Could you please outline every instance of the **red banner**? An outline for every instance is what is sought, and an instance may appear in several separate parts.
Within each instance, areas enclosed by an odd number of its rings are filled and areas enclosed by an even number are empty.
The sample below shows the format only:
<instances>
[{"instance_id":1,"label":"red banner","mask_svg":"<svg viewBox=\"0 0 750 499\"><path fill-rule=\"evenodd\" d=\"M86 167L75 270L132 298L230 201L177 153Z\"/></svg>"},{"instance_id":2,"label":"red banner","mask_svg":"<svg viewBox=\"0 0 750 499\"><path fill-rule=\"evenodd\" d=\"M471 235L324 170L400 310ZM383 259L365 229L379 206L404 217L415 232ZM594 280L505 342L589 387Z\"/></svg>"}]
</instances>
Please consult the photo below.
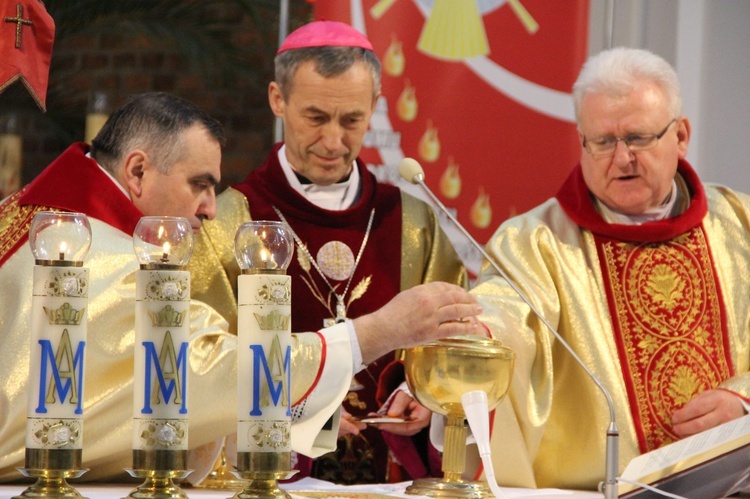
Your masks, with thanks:
<instances>
[{"instance_id":1,"label":"red banner","mask_svg":"<svg viewBox=\"0 0 750 499\"><path fill-rule=\"evenodd\" d=\"M402 157L413 157L424 167L426 183L480 243L486 242L501 222L552 197L580 156L570 90L587 53L588 0L316 0L315 18L347 22L367 35L383 64L382 96L370 125L361 156L381 180L395 183L416 196L427 199L419 187L399 180L397 167ZM445 219L444 227L472 272L476 272L481 257Z\"/></svg>"}]
</instances>

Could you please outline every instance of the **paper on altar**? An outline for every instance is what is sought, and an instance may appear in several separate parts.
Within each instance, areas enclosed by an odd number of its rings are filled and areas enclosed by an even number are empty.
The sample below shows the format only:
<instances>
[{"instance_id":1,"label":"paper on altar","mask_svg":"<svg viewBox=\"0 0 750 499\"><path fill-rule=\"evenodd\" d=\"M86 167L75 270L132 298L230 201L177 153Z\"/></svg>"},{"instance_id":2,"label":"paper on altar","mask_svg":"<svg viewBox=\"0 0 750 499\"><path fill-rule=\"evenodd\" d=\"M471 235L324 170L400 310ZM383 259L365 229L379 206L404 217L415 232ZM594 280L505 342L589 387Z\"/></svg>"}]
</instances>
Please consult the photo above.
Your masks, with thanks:
<instances>
[{"instance_id":1,"label":"paper on altar","mask_svg":"<svg viewBox=\"0 0 750 499\"><path fill-rule=\"evenodd\" d=\"M735 420L678 441L637 457L630 462L622 473L622 478L649 483L654 480L665 477L726 453L743 445L750 443L750 414Z\"/></svg>"},{"instance_id":2,"label":"paper on altar","mask_svg":"<svg viewBox=\"0 0 750 499\"><path fill-rule=\"evenodd\" d=\"M405 493L406 488L411 485L411 481L392 484L367 484L346 486L307 477L296 482L280 485L295 499L308 499L312 496L320 497L314 494L307 494L313 492L325 493L325 499L349 499L357 497L367 499L373 499L384 496L414 499L425 496L410 495ZM600 493L592 492L571 491L556 489L523 489L502 487L501 489L507 498L554 498L558 497L581 498L588 498L601 497Z\"/></svg>"}]
</instances>

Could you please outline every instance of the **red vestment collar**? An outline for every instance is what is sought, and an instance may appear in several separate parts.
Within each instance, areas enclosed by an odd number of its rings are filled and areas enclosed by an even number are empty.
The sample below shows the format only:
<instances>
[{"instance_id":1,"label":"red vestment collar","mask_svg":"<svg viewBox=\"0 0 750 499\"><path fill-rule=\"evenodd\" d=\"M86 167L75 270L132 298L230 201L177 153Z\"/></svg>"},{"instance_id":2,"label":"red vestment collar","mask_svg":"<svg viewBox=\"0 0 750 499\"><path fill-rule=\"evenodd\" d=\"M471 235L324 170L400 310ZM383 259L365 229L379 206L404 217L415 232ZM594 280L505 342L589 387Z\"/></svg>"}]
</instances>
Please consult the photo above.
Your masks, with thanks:
<instances>
[{"instance_id":1,"label":"red vestment collar","mask_svg":"<svg viewBox=\"0 0 750 499\"><path fill-rule=\"evenodd\" d=\"M699 225L708 211L704 188L697 175L687 161L679 160L677 174L683 178L691 194L690 204L686 211L677 217L635 225L611 224L605 221L596 209L593 197L584 181L580 162L563 184L556 196L566 214L578 225L596 234L622 241L646 243L667 240L682 234Z\"/></svg>"},{"instance_id":2,"label":"red vestment collar","mask_svg":"<svg viewBox=\"0 0 750 499\"><path fill-rule=\"evenodd\" d=\"M358 200L348 209L339 211L330 211L312 204L302 195L290 186L278 159L278 152L284 143L276 143L263 164L249 173L244 181L232 186L247 197L251 213L262 213L271 219L276 219L271 205L278 207L283 214L291 220L300 220L318 226L329 228L339 228L355 225L366 226L374 203L378 205L378 211L395 208L394 203L400 202L400 196L394 196L400 191L392 186L378 183L375 177L367 168L361 160L357 158L355 167L359 169L360 181ZM387 194L388 200L382 198Z\"/></svg>"},{"instance_id":3,"label":"red vestment collar","mask_svg":"<svg viewBox=\"0 0 750 499\"><path fill-rule=\"evenodd\" d=\"M76 143L69 147L34 179L31 183L26 186L19 200L19 205L39 205L67 211L84 213L88 216L102 221L132 236L137 223L143 215L100 168L94 160L85 156L89 147L86 143Z\"/></svg>"}]
</instances>

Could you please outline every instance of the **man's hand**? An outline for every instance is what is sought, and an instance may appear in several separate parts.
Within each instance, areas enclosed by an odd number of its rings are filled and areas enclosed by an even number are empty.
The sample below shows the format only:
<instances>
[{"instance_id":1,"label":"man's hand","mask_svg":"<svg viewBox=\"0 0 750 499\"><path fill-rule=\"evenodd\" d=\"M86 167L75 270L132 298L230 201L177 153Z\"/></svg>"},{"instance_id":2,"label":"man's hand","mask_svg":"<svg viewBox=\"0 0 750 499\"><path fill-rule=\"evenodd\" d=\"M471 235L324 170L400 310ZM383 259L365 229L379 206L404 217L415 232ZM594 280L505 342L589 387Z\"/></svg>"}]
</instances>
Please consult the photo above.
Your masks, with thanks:
<instances>
[{"instance_id":1,"label":"man's hand","mask_svg":"<svg viewBox=\"0 0 750 499\"><path fill-rule=\"evenodd\" d=\"M484 334L484 329L480 326L476 317L482 310L475 297L459 286L444 282L433 282L417 286L401 292L380 309L370 314L354 319L354 324L359 341L364 364L368 364L386 353L399 348L406 348L440 338L457 335Z\"/></svg>"},{"instance_id":2,"label":"man's hand","mask_svg":"<svg viewBox=\"0 0 750 499\"><path fill-rule=\"evenodd\" d=\"M692 435L738 418L745 414L744 408L738 396L725 390L719 389L713 389L702 392L686 404L672 415L672 423L674 432L682 438Z\"/></svg>"},{"instance_id":3,"label":"man's hand","mask_svg":"<svg viewBox=\"0 0 750 499\"><path fill-rule=\"evenodd\" d=\"M408 436L414 435L429 425L431 418L431 411L421 405L413 398L403 391L398 391L392 400L387 412L387 417L400 418L409 421L406 423L383 423L374 425L380 430L389 432L397 435Z\"/></svg>"},{"instance_id":4,"label":"man's hand","mask_svg":"<svg viewBox=\"0 0 750 499\"><path fill-rule=\"evenodd\" d=\"M348 434L359 435L361 431L365 429L367 425L358 421L352 421L353 416L344 409L342 407L340 422L338 432L338 439Z\"/></svg>"}]
</instances>

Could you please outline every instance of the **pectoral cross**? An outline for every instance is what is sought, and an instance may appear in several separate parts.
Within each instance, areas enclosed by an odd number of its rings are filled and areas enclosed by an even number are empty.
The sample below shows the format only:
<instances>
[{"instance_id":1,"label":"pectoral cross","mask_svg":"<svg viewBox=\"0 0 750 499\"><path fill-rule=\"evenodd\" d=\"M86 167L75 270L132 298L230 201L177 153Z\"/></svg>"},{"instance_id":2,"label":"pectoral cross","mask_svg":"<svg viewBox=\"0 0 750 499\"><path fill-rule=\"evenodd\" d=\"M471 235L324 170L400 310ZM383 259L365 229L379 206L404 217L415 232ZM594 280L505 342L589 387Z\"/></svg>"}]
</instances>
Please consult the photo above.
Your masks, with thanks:
<instances>
[{"instance_id":1,"label":"pectoral cross","mask_svg":"<svg viewBox=\"0 0 750 499\"><path fill-rule=\"evenodd\" d=\"M16 9L17 13L16 17L6 17L3 21L11 23L16 23L16 29L15 48L20 49L21 45L21 39L22 29L23 25L27 25L32 26L33 22L28 19L23 19L23 7L20 3L16 5Z\"/></svg>"},{"instance_id":2,"label":"pectoral cross","mask_svg":"<svg viewBox=\"0 0 750 499\"><path fill-rule=\"evenodd\" d=\"M324 327L329 327L346 321L346 306L344 302L344 296L335 294L337 300L336 307L336 317L332 318L328 318L324 319L323 323Z\"/></svg>"}]
</instances>

